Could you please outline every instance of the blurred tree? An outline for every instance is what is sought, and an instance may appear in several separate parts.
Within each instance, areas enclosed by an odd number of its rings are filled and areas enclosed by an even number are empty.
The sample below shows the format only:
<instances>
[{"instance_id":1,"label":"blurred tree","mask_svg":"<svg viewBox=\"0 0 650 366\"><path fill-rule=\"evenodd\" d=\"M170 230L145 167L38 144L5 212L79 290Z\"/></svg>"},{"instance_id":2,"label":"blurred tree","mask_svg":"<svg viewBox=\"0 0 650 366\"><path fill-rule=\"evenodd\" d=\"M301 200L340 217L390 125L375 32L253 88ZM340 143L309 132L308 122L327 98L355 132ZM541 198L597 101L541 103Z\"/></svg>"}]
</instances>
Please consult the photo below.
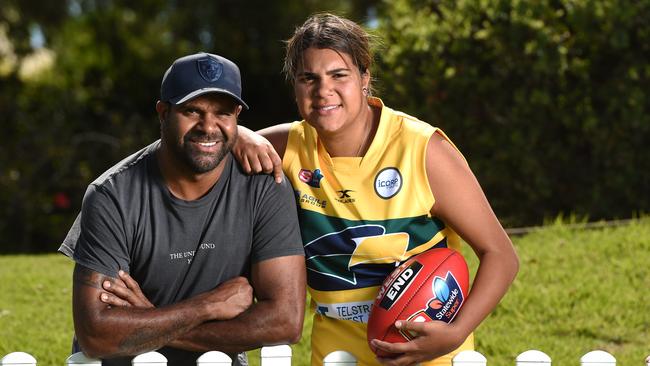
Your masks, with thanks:
<instances>
[{"instance_id":1,"label":"blurred tree","mask_svg":"<svg viewBox=\"0 0 650 366\"><path fill-rule=\"evenodd\" d=\"M383 72L376 73L383 82L384 101L444 129L466 155L498 214L507 226L535 224L561 213L573 213L595 219L622 218L650 210L650 107L647 88L650 83L650 1L596 0L543 0L539 1L509 0L395 0L385 2L381 8L379 32L386 44L379 61Z\"/></svg>"},{"instance_id":2,"label":"blurred tree","mask_svg":"<svg viewBox=\"0 0 650 366\"><path fill-rule=\"evenodd\" d=\"M0 111L4 128L0 138L0 240L2 251L54 251L79 208L85 186L108 166L159 136L154 107L163 71L176 57L200 51L218 52L237 62L242 70L245 99L252 108L241 115L241 123L255 129L298 118L291 90L280 73L285 40L311 12L333 11L369 25L385 42L378 52L379 68L373 73L380 83L380 96L390 105L443 128L466 154L500 217L507 226L538 223L561 212L583 214L595 218L627 217L650 209L650 145L650 108L647 87L650 76L650 1L597 0L480 0L307 1L161 0L76 0L41 2L33 0L5 0L0 3Z\"/></svg>"},{"instance_id":3,"label":"blurred tree","mask_svg":"<svg viewBox=\"0 0 650 366\"><path fill-rule=\"evenodd\" d=\"M86 185L107 168L126 155L157 138L158 126L154 106L159 95L160 81L165 70L173 60L183 55L201 51L221 54L235 61L242 70L244 98L252 108L241 115L242 123L254 129L297 118L291 90L280 73L284 50L283 40L311 13L318 11L333 11L363 22L368 10L377 1L306 1L301 4L288 0L271 2L267 1L147 0L134 2L121 0L76 0L45 2L30 0L5 0L0 5L0 113L3 117L4 132L0 138L3 153L0 157L0 239L2 251L50 251L57 248L78 210Z\"/></svg>"}]
</instances>

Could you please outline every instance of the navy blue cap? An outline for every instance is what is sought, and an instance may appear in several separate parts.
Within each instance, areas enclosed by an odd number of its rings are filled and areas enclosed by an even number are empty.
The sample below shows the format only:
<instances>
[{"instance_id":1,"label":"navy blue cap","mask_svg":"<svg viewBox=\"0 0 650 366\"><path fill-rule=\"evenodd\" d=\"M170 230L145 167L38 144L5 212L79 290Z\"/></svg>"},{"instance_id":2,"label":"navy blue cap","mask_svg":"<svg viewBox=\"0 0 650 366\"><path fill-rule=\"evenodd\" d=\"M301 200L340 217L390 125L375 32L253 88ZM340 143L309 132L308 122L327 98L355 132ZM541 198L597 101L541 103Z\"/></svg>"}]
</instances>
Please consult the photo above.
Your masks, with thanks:
<instances>
[{"instance_id":1,"label":"navy blue cap","mask_svg":"<svg viewBox=\"0 0 650 366\"><path fill-rule=\"evenodd\" d=\"M247 110L248 106L241 98L242 90L240 72L236 64L226 58L205 52L178 58L167 70L163 77L161 87L161 101L178 105L203 94L215 92L229 95Z\"/></svg>"}]
</instances>

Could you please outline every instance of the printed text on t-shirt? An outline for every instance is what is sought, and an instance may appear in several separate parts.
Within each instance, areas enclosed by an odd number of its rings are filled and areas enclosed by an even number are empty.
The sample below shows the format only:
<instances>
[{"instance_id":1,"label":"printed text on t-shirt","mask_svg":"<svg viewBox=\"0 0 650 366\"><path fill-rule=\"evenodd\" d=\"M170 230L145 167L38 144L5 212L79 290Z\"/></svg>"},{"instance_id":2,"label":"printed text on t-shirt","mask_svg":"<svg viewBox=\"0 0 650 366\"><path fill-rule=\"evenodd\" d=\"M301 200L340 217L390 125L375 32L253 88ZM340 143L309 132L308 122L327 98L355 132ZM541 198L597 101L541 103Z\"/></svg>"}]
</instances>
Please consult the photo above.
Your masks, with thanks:
<instances>
[{"instance_id":1,"label":"printed text on t-shirt","mask_svg":"<svg viewBox=\"0 0 650 366\"><path fill-rule=\"evenodd\" d=\"M170 260L174 260L185 259L187 260L187 264L190 264L195 254L194 250L190 251L180 252L174 253L170 253ZM199 247L200 250L211 250L216 248L216 245L213 243L202 243Z\"/></svg>"}]
</instances>

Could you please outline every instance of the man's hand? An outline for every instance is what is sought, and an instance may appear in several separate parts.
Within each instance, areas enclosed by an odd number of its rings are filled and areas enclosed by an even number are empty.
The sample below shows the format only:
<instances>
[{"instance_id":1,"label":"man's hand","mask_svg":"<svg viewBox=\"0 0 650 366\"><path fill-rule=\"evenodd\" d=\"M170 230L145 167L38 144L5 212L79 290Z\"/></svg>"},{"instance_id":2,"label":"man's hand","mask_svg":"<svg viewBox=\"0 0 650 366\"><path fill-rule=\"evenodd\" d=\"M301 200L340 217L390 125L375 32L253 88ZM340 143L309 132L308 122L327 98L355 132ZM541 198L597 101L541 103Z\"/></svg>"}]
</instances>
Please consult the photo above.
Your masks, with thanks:
<instances>
[{"instance_id":1,"label":"man's hand","mask_svg":"<svg viewBox=\"0 0 650 366\"><path fill-rule=\"evenodd\" d=\"M228 320L236 317L249 308L253 303L253 288L245 277L236 277L224 282L213 290L209 291L205 294L209 298L214 300L214 304L213 308L216 315L215 320Z\"/></svg>"},{"instance_id":2,"label":"man's hand","mask_svg":"<svg viewBox=\"0 0 650 366\"><path fill-rule=\"evenodd\" d=\"M251 276L251 282L255 289L256 302L247 310L228 321L206 322L188 332L174 341L170 346L191 351L202 352L213 350L229 353L241 352L270 345L298 343L301 335L303 326L305 299L305 281L306 273L304 255L290 255L263 260L252 265Z\"/></svg>"},{"instance_id":3,"label":"man's hand","mask_svg":"<svg viewBox=\"0 0 650 366\"><path fill-rule=\"evenodd\" d=\"M250 307L253 302L253 291L247 279L243 277L236 277L223 283L216 288L198 296L206 297L206 301L213 302L214 320L225 320L234 318ZM116 306L142 308L153 308L154 306L142 292L137 282L127 273L120 270L118 274L120 280L105 280L102 285L105 292L101 293L100 300L110 306Z\"/></svg>"},{"instance_id":4,"label":"man's hand","mask_svg":"<svg viewBox=\"0 0 650 366\"><path fill-rule=\"evenodd\" d=\"M238 125L238 138L233 148L233 153L246 173L251 174L258 174L262 173L269 174L273 174L276 183L282 183L282 162L281 158L269 140L246 128Z\"/></svg>"},{"instance_id":5,"label":"man's hand","mask_svg":"<svg viewBox=\"0 0 650 366\"><path fill-rule=\"evenodd\" d=\"M137 282L127 273L121 270L118 272L119 280L112 279L106 280L102 283L102 286L105 291L100 294L100 300L105 303L111 306L117 306L143 308L153 308L154 306L142 292Z\"/></svg>"},{"instance_id":6,"label":"man's hand","mask_svg":"<svg viewBox=\"0 0 650 366\"><path fill-rule=\"evenodd\" d=\"M393 353L397 356L393 358L377 358L380 363L387 366L401 366L412 365L431 360L449 353L459 347L464 342L465 338L453 324L448 324L440 321L426 322L416 322L398 321L394 324L398 329L419 334L416 338L408 342L402 343L391 343L382 341L375 339L371 341L373 346L383 351Z\"/></svg>"}]
</instances>

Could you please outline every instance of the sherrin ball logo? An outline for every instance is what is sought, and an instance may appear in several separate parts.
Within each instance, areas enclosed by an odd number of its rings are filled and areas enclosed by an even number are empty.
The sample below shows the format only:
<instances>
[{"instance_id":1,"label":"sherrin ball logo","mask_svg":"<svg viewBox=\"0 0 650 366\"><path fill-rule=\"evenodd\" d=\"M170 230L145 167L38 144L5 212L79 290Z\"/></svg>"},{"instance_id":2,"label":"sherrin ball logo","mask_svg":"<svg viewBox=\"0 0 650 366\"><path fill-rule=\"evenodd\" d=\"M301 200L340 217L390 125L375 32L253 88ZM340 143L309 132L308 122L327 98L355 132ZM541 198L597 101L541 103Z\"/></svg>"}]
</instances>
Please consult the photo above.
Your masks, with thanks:
<instances>
[{"instance_id":1,"label":"sherrin ball logo","mask_svg":"<svg viewBox=\"0 0 650 366\"><path fill-rule=\"evenodd\" d=\"M374 187L376 194L380 197L384 199L388 199L394 197L400 190L403 184L402 177L398 169L393 167L389 167L381 170L377 175L374 182Z\"/></svg>"}]
</instances>

